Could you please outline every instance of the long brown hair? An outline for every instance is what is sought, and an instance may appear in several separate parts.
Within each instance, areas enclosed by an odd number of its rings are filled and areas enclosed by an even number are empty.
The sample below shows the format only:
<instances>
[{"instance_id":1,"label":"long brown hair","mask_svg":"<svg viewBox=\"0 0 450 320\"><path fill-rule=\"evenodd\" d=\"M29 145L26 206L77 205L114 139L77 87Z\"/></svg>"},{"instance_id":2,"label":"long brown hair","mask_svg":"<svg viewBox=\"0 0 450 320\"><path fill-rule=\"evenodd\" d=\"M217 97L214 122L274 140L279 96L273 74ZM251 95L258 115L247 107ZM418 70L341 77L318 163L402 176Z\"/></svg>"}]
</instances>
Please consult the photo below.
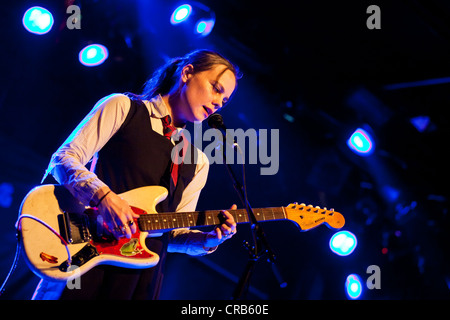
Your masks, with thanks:
<instances>
[{"instance_id":1,"label":"long brown hair","mask_svg":"<svg viewBox=\"0 0 450 320\"><path fill-rule=\"evenodd\" d=\"M168 94L180 78L182 69L189 64L193 64L194 73L205 71L210 69L214 66L218 64L226 66L228 70L232 71L236 78L236 81L242 77L242 75L237 66L232 63L222 55L214 51L210 50L200 49L187 54L183 57L174 58L154 72L150 79L148 79L144 85L144 89L141 95L142 99L148 100L159 94L164 95Z\"/></svg>"}]
</instances>

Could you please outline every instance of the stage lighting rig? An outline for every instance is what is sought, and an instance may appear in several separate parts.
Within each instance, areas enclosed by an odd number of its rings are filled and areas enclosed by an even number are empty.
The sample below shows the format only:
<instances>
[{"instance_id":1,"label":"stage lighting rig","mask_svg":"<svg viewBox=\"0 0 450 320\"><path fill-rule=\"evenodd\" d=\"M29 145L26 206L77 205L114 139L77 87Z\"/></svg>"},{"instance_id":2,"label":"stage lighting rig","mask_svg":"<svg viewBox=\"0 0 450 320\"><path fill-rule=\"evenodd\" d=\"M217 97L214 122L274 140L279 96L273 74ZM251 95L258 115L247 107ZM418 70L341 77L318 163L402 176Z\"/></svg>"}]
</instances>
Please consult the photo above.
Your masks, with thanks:
<instances>
[{"instance_id":1,"label":"stage lighting rig","mask_svg":"<svg viewBox=\"0 0 450 320\"><path fill-rule=\"evenodd\" d=\"M79 62L85 66L90 67L97 66L101 64L107 59L109 54L107 48L104 46L100 44L92 44L83 48L79 53Z\"/></svg>"},{"instance_id":2,"label":"stage lighting rig","mask_svg":"<svg viewBox=\"0 0 450 320\"><path fill-rule=\"evenodd\" d=\"M350 149L357 154L363 156L367 156L373 153L374 149L374 142L371 134L367 131L361 128L357 128L352 134L347 141L347 144Z\"/></svg>"},{"instance_id":3,"label":"stage lighting rig","mask_svg":"<svg viewBox=\"0 0 450 320\"><path fill-rule=\"evenodd\" d=\"M216 18L215 17L215 13L210 8L203 4L198 2L192 2L183 4L175 8L171 15L170 19L170 23L175 26L183 24L184 25L191 29L194 34L205 37L211 33L214 27Z\"/></svg>"},{"instance_id":4,"label":"stage lighting rig","mask_svg":"<svg viewBox=\"0 0 450 320\"><path fill-rule=\"evenodd\" d=\"M53 16L50 11L42 7L35 6L28 9L24 14L22 21L23 25L27 31L34 34L41 35L48 33L52 28L54 20Z\"/></svg>"}]
</instances>

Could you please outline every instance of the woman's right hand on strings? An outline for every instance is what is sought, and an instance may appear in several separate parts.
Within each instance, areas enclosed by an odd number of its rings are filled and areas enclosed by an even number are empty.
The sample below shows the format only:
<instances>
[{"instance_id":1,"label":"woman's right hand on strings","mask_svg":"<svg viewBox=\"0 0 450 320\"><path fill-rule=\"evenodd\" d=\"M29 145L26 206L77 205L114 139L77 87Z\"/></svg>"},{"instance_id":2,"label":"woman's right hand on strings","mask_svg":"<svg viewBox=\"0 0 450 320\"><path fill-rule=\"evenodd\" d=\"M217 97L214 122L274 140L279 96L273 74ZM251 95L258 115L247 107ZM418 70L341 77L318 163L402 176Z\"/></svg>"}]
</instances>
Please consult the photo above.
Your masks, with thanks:
<instances>
[{"instance_id":1,"label":"woman's right hand on strings","mask_svg":"<svg viewBox=\"0 0 450 320\"><path fill-rule=\"evenodd\" d=\"M129 239L137 230L136 224L132 220L137 217L138 219L139 215L135 214L127 202L108 188L103 188L98 191L94 197L97 201L97 207L108 228L113 235L117 239L124 236Z\"/></svg>"}]
</instances>

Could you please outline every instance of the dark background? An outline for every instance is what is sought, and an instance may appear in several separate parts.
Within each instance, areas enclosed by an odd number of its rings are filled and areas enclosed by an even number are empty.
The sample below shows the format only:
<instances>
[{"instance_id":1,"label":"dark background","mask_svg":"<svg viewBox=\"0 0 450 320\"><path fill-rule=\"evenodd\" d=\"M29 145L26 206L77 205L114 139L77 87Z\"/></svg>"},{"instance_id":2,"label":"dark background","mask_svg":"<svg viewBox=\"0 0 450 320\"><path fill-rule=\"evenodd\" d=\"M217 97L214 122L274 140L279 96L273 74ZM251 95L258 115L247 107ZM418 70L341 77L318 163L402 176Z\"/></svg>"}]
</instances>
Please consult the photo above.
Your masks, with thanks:
<instances>
[{"instance_id":1,"label":"dark background","mask_svg":"<svg viewBox=\"0 0 450 320\"><path fill-rule=\"evenodd\" d=\"M345 228L358 237L358 245L352 256L340 257L330 251L328 243L334 231L323 226L302 234L290 221L265 222L263 226L270 244L277 255L277 264L289 286L280 289L268 263L263 259L256 265L247 299L346 299L344 284L348 274L357 273L365 283L367 266L379 265L381 273L381 290L364 290L362 299L446 299L450 297L447 165L449 86L450 5L444 0L408 1L282 1L267 2L232 0L202 2L216 12L216 24L212 33L206 38L195 37L188 24L173 27L169 22L170 13L181 2L149 0L45 1L2 2L0 65L1 69L0 102L0 213L0 279L5 279L13 260L16 244L14 225L22 199L30 189L39 184L52 154L99 99L113 92L140 92L147 77L169 57L179 56L198 48L216 49L239 65L244 75L230 104L221 112L228 128L280 129L279 171L276 175L260 176L261 164L246 164L249 201L254 208L286 205L296 202L335 208L347 218ZM238 234L211 255L198 258L175 254L169 256L162 299L229 299L247 262L247 253L241 242L251 239L249 225L240 225ZM199 210L228 208L234 203L240 204L224 166L212 164L208 181L198 205ZM22 258L0 299L29 299L39 279L27 267ZM56 23L50 33L40 36L29 33L22 27L22 15L32 5L40 5L52 11ZM355 128L367 126L374 135L376 150L371 157L361 157L349 151L346 141ZM78 52L88 43L100 43L109 48L109 58L101 66L89 68L78 63ZM81 6L81 30L67 30L65 8L72 3ZM381 7L381 29L369 30L366 25L368 5ZM423 130L416 129L411 120L420 115L430 120ZM235 171L240 175L240 166L235 165ZM424 80L443 79L440 83Z\"/></svg>"}]
</instances>

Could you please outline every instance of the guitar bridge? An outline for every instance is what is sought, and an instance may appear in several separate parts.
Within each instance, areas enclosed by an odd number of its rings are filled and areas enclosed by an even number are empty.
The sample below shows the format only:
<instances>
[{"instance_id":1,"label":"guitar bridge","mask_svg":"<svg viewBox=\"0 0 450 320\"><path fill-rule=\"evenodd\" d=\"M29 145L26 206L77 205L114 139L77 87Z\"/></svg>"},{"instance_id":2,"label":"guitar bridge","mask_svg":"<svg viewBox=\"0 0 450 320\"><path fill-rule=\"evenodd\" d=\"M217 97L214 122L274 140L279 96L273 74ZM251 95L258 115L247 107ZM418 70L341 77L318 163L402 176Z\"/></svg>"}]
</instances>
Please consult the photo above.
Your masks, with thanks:
<instances>
[{"instance_id":1,"label":"guitar bridge","mask_svg":"<svg viewBox=\"0 0 450 320\"><path fill-rule=\"evenodd\" d=\"M75 213L70 213L65 211L63 214L58 215L59 228L61 232L61 235L68 243L73 244L89 242L92 237L89 231L88 227L89 223L87 215L83 214Z\"/></svg>"}]
</instances>

